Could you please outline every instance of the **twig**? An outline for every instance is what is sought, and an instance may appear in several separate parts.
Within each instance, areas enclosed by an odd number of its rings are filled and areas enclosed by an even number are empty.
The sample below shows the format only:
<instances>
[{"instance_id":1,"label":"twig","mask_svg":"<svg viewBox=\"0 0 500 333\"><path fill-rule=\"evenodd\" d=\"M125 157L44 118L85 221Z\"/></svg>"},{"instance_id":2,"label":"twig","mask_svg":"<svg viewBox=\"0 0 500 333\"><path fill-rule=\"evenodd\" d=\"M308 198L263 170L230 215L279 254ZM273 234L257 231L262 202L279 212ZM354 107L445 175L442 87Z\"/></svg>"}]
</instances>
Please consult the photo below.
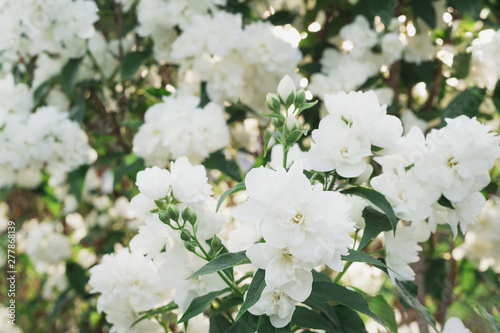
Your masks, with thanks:
<instances>
[{"instance_id":1,"label":"twig","mask_svg":"<svg viewBox=\"0 0 500 333\"><path fill-rule=\"evenodd\" d=\"M111 113L107 112L104 105L97 94L96 90L92 87L90 90L90 95L96 106L98 110L107 120L109 125L111 126L112 132L117 138L120 144L125 151L130 151L130 145L123 137L120 130L121 125L120 125L115 117Z\"/></svg>"},{"instance_id":2,"label":"twig","mask_svg":"<svg viewBox=\"0 0 500 333\"><path fill-rule=\"evenodd\" d=\"M415 283L418 287L418 293L417 295L420 302L425 305L425 298L426 294L425 283L425 278L424 274L426 269L424 260L423 251L419 253L419 261L413 265L412 265L415 272ZM420 315L416 315L416 320L418 324L420 333L429 333L427 321Z\"/></svg>"},{"instance_id":3,"label":"twig","mask_svg":"<svg viewBox=\"0 0 500 333\"><path fill-rule=\"evenodd\" d=\"M424 110L428 111L432 109L434 101L435 98L440 88L443 76L442 75L442 64L440 61L435 71L434 78L432 84L431 91L427 100L424 107Z\"/></svg>"}]
</instances>

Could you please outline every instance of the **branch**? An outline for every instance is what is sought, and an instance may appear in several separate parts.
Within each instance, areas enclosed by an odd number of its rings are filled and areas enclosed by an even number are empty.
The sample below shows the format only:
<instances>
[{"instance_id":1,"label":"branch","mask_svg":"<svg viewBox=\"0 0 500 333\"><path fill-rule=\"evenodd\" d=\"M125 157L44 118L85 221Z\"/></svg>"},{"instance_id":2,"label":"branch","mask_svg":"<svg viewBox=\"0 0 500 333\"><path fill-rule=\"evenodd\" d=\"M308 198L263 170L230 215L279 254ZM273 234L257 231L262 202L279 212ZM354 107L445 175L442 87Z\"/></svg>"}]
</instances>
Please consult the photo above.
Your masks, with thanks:
<instances>
[{"instance_id":1,"label":"branch","mask_svg":"<svg viewBox=\"0 0 500 333\"><path fill-rule=\"evenodd\" d=\"M443 63L439 62L438 66L437 66L432 84L432 86L431 91L427 100L423 109L427 111L431 110L434 102L434 100L440 88L443 76L442 75L442 64Z\"/></svg>"}]
</instances>

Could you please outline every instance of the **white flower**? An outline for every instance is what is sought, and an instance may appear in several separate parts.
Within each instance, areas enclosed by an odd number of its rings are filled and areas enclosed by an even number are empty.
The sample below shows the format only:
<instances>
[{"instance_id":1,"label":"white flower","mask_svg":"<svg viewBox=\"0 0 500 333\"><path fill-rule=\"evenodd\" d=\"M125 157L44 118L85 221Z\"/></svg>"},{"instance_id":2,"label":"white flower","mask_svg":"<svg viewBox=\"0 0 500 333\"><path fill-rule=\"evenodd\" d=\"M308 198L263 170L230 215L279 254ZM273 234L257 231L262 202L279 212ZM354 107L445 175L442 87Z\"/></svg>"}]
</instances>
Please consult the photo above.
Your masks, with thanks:
<instances>
[{"instance_id":1,"label":"white flower","mask_svg":"<svg viewBox=\"0 0 500 333\"><path fill-rule=\"evenodd\" d=\"M365 221L362 215L363 211L365 207L369 206L368 202L363 198L358 196L352 195L346 195L345 197L350 206L349 216L352 221L355 222L355 227L358 229L363 229L365 226Z\"/></svg>"},{"instance_id":2,"label":"white flower","mask_svg":"<svg viewBox=\"0 0 500 333\"><path fill-rule=\"evenodd\" d=\"M382 38L381 42L381 46L383 55L387 60L387 65L390 65L401 58L404 47L397 33L386 33Z\"/></svg>"},{"instance_id":3,"label":"white flower","mask_svg":"<svg viewBox=\"0 0 500 333\"><path fill-rule=\"evenodd\" d=\"M199 98L192 96L178 96L176 97L165 97L163 103L156 104L147 110L145 116L145 122L141 127L133 140L134 150L138 156L144 158L147 165L156 165L164 168L169 161L186 155L192 163L200 163L211 153L224 147L229 143L229 133L222 108L214 103L209 103L203 108L198 108Z\"/></svg>"},{"instance_id":4,"label":"white flower","mask_svg":"<svg viewBox=\"0 0 500 333\"><path fill-rule=\"evenodd\" d=\"M264 314L270 317L271 324L277 328L285 327L291 320L297 302L290 297L282 290L269 285L267 285L264 289L258 302L248 310L251 314L258 315L262 315Z\"/></svg>"},{"instance_id":5,"label":"white flower","mask_svg":"<svg viewBox=\"0 0 500 333\"><path fill-rule=\"evenodd\" d=\"M52 265L58 264L71 256L71 243L68 237L56 231L55 226L47 222L43 222L35 225L29 229L26 242L26 253L39 272L45 272Z\"/></svg>"},{"instance_id":6,"label":"white flower","mask_svg":"<svg viewBox=\"0 0 500 333\"><path fill-rule=\"evenodd\" d=\"M339 175L349 178L357 177L363 173L366 167L365 157L372 155L370 143L366 137L352 128L341 119L336 118L331 115L322 119L318 129L312 132L312 138L316 144L312 148L309 153L309 162L312 169L316 171L326 171L335 170Z\"/></svg>"},{"instance_id":7,"label":"white flower","mask_svg":"<svg viewBox=\"0 0 500 333\"><path fill-rule=\"evenodd\" d=\"M396 229L396 235L394 236L393 231L384 232L386 247L386 263L389 268L388 273L394 284L396 279L399 280L414 280L415 274L409 265L411 263L416 263L419 259L418 252L422 250L421 246L419 246L415 237L415 227L411 226L404 226L400 224Z\"/></svg>"},{"instance_id":8,"label":"white flower","mask_svg":"<svg viewBox=\"0 0 500 333\"><path fill-rule=\"evenodd\" d=\"M247 202L233 210L232 216L243 221L251 221L260 222L262 236L269 245L275 248L288 248L293 256L314 266L324 262L334 270L342 270L341 255L347 254L347 247L353 242L348 233L354 230L353 225L348 219L349 207L343 195L337 192L325 192L318 188L313 189L299 164L294 164L287 173L282 167L275 171L263 168L253 169L248 173L245 181L248 197Z\"/></svg>"},{"instance_id":9,"label":"white flower","mask_svg":"<svg viewBox=\"0 0 500 333\"><path fill-rule=\"evenodd\" d=\"M221 290L227 286L219 276L215 273L188 279L187 278L207 263L193 253L186 251L182 243L174 241L174 244L163 253L158 254L155 258L154 261L158 268L158 273L161 279L161 285L174 291L174 301L179 306L180 310L184 312L194 298L201 296L213 291Z\"/></svg>"},{"instance_id":10,"label":"white flower","mask_svg":"<svg viewBox=\"0 0 500 333\"><path fill-rule=\"evenodd\" d=\"M446 322L443 328L442 333L468 333L471 331L465 327L463 323L459 318L455 317L450 317Z\"/></svg>"},{"instance_id":11,"label":"white flower","mask_svg":"<svg viewBox=\"0 0 500 333\"><path fill-rule=\"evenodd\" d=\"M369 140L370 144L382 148L387 148L391 146L401 137L402 131L402 126L400 120L394 116L386 115L386 105L380 105L377 96L374 91L362 92L351 92L347 94L342 92L325 96L325 104L329 113L337 119L348 123L352 129L355 129Z\"/></svg>"},{"instance_id":12,"label":"white flower","mask_svg":"<svg viewBox=\"0 0 500 333\"><path fill-rule=\"evenodd\" d=\"M293 256L287 248L278 249L270 246L264 243L259 243L250 247L246 252L247 256L255 266L261 269L265 269L265 276L266 284L273 285L282 289L290 297L298 301L304 301L310 294L312 290L312 285L313 279L311 270L312 268L311 264L300 260Z\"/></svg>"},{"instance_id":13,"label":"white flower","mask_svg":"<svg viewBox=\"0 0 500 333\"><path fill-rule=\"evenodd\" d=\"M377 33L371 29L368 21L363 15L357 15L353 23L343 26L340 30L339 34L341 38L345 41L352 43L352 49L347 51L350 51L354 56L359 57L370 50L377 42Z\"/></svg>"},{"instance_id":14,"label":"white flower","mask_svg":"<svg viewBox=\"0 0 500 333\"><path fill-rule=\"evenodd\" d=\"M429 33L422 32L412 37L407 37L408 42L405 50L404 57L405 61L419 65L423 62L429 61L434 58L436 51L435 47L432 43L432 38Z\"/></svg>"},{"instance_id":15,"label":"white flower","mask_svg":"<svg viewBox=\"0 0 500 333\"><path fill-rule=\"evenodd\" d=\"M140 254L131 253L125 248L116 254L108 254L103 256L102 263L91 268L89 284L92 288L91 293L101 293L97 303L98 311L102 311L111 303L120 298L126 299L135 311L146 311L160 305L168 303L168 300L171 296L169 290L163 287L159 276L155 267L151 261L147 260Z\"/></svg>"},{"instance_id":16,"label":"white flower","mask_svg":"<svg viewBox=\"0 0 500 333\"><path fill-rule=\"evenodd\" d=\"M155 200L161 199L166 197L169 193L170 187L172 183L172 178L169 171L155 166L151 168L146 168L145 170L138 172L137 177L136 186L138 186L140 192L150 199Z\"/></svg>"},{"instance_id":17,"label":"white flower","mask_svg":"<svg viewBox=\"0 0 500 333\"><path fill-rule=\"evenodd\" d=\"M190 202L203 201L213 193L211 185L207 183L208 179L206 173L205 167L201 165L192 165L186 157L179 157L176 161L171 163L172 194L177 200L185 203Z\"/></svg>"},{"instance_id":18,"label":"white flower","mask_svg":"<svg viewBox=\"0 0 500 333\"><path fill-rule=\"evenodd\" d=\"M294 83L290 76L286 75L281 79L277 89L278 96L280 96L282 101L286 102L289 96L293 94L294 96L296 88Z\"/></svg>"}]
</instances>

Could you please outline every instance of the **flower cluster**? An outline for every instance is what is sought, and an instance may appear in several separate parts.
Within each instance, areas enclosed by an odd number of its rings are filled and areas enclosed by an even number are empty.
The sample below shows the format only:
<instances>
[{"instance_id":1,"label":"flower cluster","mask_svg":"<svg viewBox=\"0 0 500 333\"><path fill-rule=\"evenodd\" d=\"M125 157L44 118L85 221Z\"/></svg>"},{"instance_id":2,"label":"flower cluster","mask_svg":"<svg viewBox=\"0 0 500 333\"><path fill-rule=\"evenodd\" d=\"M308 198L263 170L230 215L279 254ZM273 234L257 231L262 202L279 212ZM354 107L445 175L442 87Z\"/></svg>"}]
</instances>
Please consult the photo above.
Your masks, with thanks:
<instances>
[{"instance_id":1,"label":"flower cluster","mask_svg":"<svg viewBox=\"0 0 500 333\"><path fill-rule=\"evenodd\" d=\"M148 310L167 302L174 301L183 313L193 299L209 292L223 289L225 284L221 278L215 274L206 275L191 279L186 279L204 265L205 261L191 251L185 250L191 243L184 237L194 235L198 246L206 246L199 243L213 238L226 222L225 215L215 212L216 201L210 196L213 192L208 184L205 169L202 165L191 165L186 157L182 157L171 163L170 170L152 167L138 173L136 184L141 192L131 200L130 208L135 215L145 223L139 227L139 233L130 241L130 253L126 248L114 256L104 257L102 264L91 269L93 292L101 292L98 305L99 311L104 311L118 333L130 326L138 316L138 312ZM158 215L158 206L163 207L167 205L168 217ZM126 318L120 318L116 312L116 307L121 311L129 310ZM110 281L104 276L109 276L110 272L116 277ZM129 288L134 282L137 287ZM128 276L123 282L121 276ZM175 224L183 226L176 229ZM137 266L129 262L138 262Z\"/></svg>"},{"instance_id":2,"label":"flower cluster","mask_svg":"<svg viewBox=\"0 0 500 333\"><path fill-rule=\"evenodd\" d=\"M397 217L409 221L423 220L429 217L431 229L435 230L438 219L435 204L438 200L442 196L450 202L449 207L443 207L448 213L447 224L448 222L456 236L458 223L464 233L467 229L467 225L474 224L486 200L478 191L485 187L489 182L488 170L493 167L495 159L500 156L500 138L492 132L490 127L482 124L475 119L462 116L452 119L446 119L446 126L438 130L432 130L425 138L421 130L415 127L399 143L399 148L394 148L394 153L381 157L375 157L376 161L382 165L384 173L370 180L373 188L384 194L393 206Z\"/></svg>"},{"instance_id":3,"label":"flower cluster","mask_svg":"<svg viewBox=\"0 0 500 333\"><path fill-rule=\"evenodd\" d=\"M311 293L312 283L312 269L323 263L337 271L341 271L343 267L341 256L347 254L347 248L353 244L349 233L354 230L353 224L349 219L349 205L342 194L335 192L327 192L317 187L313 187L303 172L302 166L296 162L288 172L281 167L275 170L260 168L251 170L247 175L245 182L249 199L233 211L232 216L242 221L258 222L265 243L259 243L252 246L247 250L247 255L254 265L266 271L265 278L266 286L260 299L249 311L255 315L265 314L269 316L272 324L276 327L283 327L290 322L296 303L304 301Z\"/></svg>"},{"instance_id":4,"label":"flower cluster","mask_svg":"<svg viewBox=\"0 0 500 333\"><path fill-rule=\"evenodd\" d=\"M0 6L0 21L4 30L0 42L0 56L3 64L14 64L20 56L27 59L47 51L53 54L60 54L67 58L75 58L84 55L86 47L86 40L92 37L95 32L93 24L98 20L97 7L94 1L79 0L71 1L57 1L45 0L41 1L25 0L12 2L3 2Z\"/></svg>"},{"instance_id":5,"label":"flower cluster","mask_svg":"<svg viewBox=\"0 0 500 333\"><path fill-rule=\"evenodd\" d=\"M394 31L379 34L369 26L371 25L364 16L356 16L355 20L350 24L343 26L335 42L339 44L341 51L330 48L326 48L320 61L322 73L312 75L309 89L318 96L322 96L328 93L334 93L342 91L350 91L359 88L369 77L373 76L379 72L382 66L388 67L401 58L404 47L403 43L398 33ZM380 53L376 53L372 51L377 46L381 49Z\"/></svg>"},{"instance_id":6,"label":"flower cluster","mask_svg":"<svg viewBox=\"0 0 500 333\"><path fill-rule=\"evenodd\" d=\"M136 154L145 159L146 164L165 167L169 161L186 155L192 163L200 163L213 152L225 147L229 142L229 131L226 125L223 110L219 105L212 102L207 104L203 108L199 107L200 99L190 95L180 95L171 97L164 97L163 103L155 104L146 111L145 122L140 128L133 141Z\"/></svg>"},{"instance_id":7,"label":"flower cluster","mask_svg":"<svg viewBox=\"0 0 500 333\"><path fill-rule=\"evenodd\" d=\"M56 107L39 107L35 113L27 115L11 114L8 110L0 109L0 162L1 169L0 178L0 187L10 186L14 184L27 188L36 188L42 180L42 170L58 178L82 165L92 163L96 157L95 151L89 146L87 136L77 123L68 119L68 114L61 113Z\"/></svg>"},{"instance_id":8,"label":"flower cluster","mask_svg":"<svg viewBox=\"0 0 500 333\"><path fill-rule=\"evenodd\" d=\"M334 170L341 176L349 178L357 177L367 170L367 164L364 159L377 151L384 149L381 153L393 146L401 136L403 130L400 120L394 116L386 115L386 105L380 105L376 94L372 90L365 93L361 92L339 93L325 96L325 104L329 114L321 120L319 127L311 133L315 144L311 149L309 155L309 162L313 170L320 171L330 171Z\"/></svg>"}]
</instances>

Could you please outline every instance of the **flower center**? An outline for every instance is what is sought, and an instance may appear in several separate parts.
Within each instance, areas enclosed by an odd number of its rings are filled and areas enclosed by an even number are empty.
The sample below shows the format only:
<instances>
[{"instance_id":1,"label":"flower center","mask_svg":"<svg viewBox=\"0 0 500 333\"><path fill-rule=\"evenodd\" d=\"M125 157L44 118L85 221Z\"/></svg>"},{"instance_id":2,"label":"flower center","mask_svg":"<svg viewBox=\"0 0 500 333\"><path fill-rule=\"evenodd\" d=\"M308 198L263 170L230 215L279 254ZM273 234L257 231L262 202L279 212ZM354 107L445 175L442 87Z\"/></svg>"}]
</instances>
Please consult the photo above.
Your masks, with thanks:
<instances>
[{"instance_id":1,"label":"flower center","mask_svg":"<svg viewBox=\"0 0 500 333\"><path fill-rule=\"evenodd\" d=\"M458 166L458 162L454 157L450 157L448 161L448 165L450 168L454 168L457 164Z\"/></svg>"},{"instance_id":2,"label":"flower center","mask_svg":"<svg viewBox=\"0 0 500 333\"><path fill-rule=\"evenodd\" d=\"M298 213L292 218L292 222L296 224L299 224L303 219L303 215L302 213Z\"/></svg>"}]
</instances>

